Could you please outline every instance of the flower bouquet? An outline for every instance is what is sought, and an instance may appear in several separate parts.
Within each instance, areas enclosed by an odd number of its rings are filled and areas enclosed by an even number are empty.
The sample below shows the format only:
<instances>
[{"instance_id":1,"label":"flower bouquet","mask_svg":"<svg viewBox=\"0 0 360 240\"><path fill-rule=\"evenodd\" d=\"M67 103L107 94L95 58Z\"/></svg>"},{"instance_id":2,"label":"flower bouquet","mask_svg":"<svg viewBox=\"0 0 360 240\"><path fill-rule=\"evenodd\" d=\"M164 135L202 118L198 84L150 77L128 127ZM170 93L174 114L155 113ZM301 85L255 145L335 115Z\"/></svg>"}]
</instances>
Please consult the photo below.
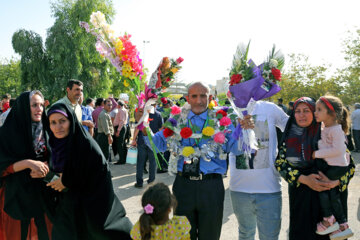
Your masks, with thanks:
<instances>
[{"instance_id":1,"label":"flower bouquet","mask_svg":"<svg viewBox=\"0 0 360 240\"><path fill-rule=\"evenodd\" d=\"M180 57L175 60L164 57L161 61L154 73L151 76L149 83L149 85L145 84L145 94L138 96L139 102L139 107L141 102L144 108L143 115L135 126L141 130L145 127L150 144L154 154L155 159L160 169L161 169L158 158L156 153L158 152L155 145L152 140L152 133L149 127L149 114L154 113L155 109L153 105L159 103L167 97L170 93L165 90L174 82L176 73L181 69L180 63L184 60ZM171 111L164 108L165 114L169 115Z\"/></svg>"},{"instance_id":2,"label":"flower bouquet","mask_svg":"<svg viewBox=\"0 0 360 240\"><path fill-rule=\"evenodd\" d=\"M140 91L140 81L143 74L143 66L142 61L139 57L139 52L130 40L131 36L126 33L123 36L117 37L113 29L106 21L104 14L99 11L92 13L90 17L90 24L86 22L80 21L80 26L84 28L89 33L95 36L97 40L95 46L100 55L108 59L117 70L121 74L124 86L131 88L131 92L138 94Z\"/></svg>"},{"instance_id":3,"label":"flower bouquet","mask_svg":"<svg viewBox=\"0 0 360 240\"><path fill-rule=\"evenodd\" d=\"M239 45L234 56L232 67L230 73L229 91L227 96L236 114L241 118L245 115L252 112L255 105L256 101L273 96L275 94L282 89L274 82L281 80L281 74L280 70L284 64L284 58L280 51L276 52L274 46L266 62L257 67L252 60L247 60L250 42L249 42L247 46ZM246 130L241 129L241 125L238 125L233 133L233 137L237 139L241 138L240 145L241 147L248 156L254 151L257 150L257 145L254 131L250 129Z\"/></svg>"},{"instance_id":4,"label":"flower bouquet","mask_svg":"<svg viewBox=\"0 0 360 240\"><path fill-rule=\"evenodd\" d=\"M165 90L174 82L176 74L181 68L180 64L183 62L183 58L180 57L175 60L167 57L163 57L163 58L155 71L151 76L149 83L149 85L145 84L145 89L144 98L145 102L144 107L144 113L136 126L141 130L144 126L148 126L148 121L149 113L154 113L154 109L153 105L157 103L160 104L162 100L163 100L171 94ZM166 114L168 115L170 110L166 110Z\"/></svg>"}]
</instances>

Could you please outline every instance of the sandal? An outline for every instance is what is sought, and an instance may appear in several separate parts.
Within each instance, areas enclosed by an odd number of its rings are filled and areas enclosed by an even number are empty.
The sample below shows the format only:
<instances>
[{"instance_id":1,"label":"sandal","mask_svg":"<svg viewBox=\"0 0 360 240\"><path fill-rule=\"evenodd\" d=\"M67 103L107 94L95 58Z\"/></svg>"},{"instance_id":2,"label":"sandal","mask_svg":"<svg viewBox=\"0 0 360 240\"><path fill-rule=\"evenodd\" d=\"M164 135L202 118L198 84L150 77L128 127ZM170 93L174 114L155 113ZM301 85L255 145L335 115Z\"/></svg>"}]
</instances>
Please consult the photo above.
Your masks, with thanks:
<instances>
[{"instance_id":1,"label":"sandal","mask_svg":"<svg viewBox=\"0 0 360 240\"><path fill-rule=\"evenodd\" d=\"M335 231L339 229L339 225L336 221L334 217L335 216L331 216L327 218L326 218L322 221L317 224L317 229L316 233L320 235L326 235ZM327 223L326 225L323 223ZM326 226L327 225L329 226Z\"/></svg>"}]
</instances>

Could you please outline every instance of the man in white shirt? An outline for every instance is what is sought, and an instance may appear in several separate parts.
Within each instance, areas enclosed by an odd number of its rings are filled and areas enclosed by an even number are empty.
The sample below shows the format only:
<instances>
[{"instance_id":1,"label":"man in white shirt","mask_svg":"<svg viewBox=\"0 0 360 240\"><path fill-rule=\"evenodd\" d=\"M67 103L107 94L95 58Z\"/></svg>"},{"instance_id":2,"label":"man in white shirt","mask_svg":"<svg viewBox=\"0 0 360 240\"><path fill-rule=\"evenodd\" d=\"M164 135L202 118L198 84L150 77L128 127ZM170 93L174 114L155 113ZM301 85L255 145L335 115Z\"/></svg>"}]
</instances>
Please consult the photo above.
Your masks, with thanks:
<instances>
[{"instance_id":1,"label":"man in white shirt","mask_svg":"<svg viewBox=\"0 0 360 240\"><path fill-rule=\"evenodd\" d=\"M258 228L260 240L277 240L279 235L281 224L281 214L282 202L281 193L280 176L274 166L277 153L277 141L276 126L283 131L288 120L288 116L283 110L273 103L262 101L258 101L253 112L250 114L254 117L255 125L254 131L258 144L258 150L249 157L242 155L235 156L232 152L229 156L230 180L230 192L233 209L238 221L239 227L239 240L245 240L254 239L256 228L256 225Z\"/></svg>"}]
</instances>

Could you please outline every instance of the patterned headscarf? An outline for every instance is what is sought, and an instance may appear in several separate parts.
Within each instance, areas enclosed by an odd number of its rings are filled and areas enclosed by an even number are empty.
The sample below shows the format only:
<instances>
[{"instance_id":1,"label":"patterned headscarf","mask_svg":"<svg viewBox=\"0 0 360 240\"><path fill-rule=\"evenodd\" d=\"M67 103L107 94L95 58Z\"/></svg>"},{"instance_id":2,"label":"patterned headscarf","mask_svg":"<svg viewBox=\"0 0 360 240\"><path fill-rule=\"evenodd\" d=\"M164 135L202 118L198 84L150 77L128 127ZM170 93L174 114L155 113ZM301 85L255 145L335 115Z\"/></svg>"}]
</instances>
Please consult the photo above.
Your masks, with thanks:
<instances>
[{"instance_id":1,"label":"patterned headscarf","mask_svg":"<svg viewBox=\"0 0 360 240\"><path fill-rule=\"evenodd\" d=\"M36 155L40 155L47 150L46 149L44 134L42 121L37 122L33 122L32 120L32 135L34 151L35 151ZM42 94L39 90L34 90L29 93L29 101L31 101L31 99L35 94L39 95L42 99L44 102L44 98Z\"/></svg>"},{"instance_id":2,"label":"patterned headscarf","mask_svg":"<svg viewBox=\"0 0 360 240\"><path fill-rule=\"evenodd\" d=\"M312 122L309 126L305 127L301 127L296 123L295 114L296 109L300 103L305 103L309 107L312 112L314 117L315 107L315 100L308 97L302 97L295 101L294 106L294 111L291 115L285 130L284 139L287 149L286 153L286 157L290 163L296 167L306 167L312 160L312 155L313 151L317 150L317 142L320 137L320 124L315 122L315 116Z\"/></svg>"}]
</instances>

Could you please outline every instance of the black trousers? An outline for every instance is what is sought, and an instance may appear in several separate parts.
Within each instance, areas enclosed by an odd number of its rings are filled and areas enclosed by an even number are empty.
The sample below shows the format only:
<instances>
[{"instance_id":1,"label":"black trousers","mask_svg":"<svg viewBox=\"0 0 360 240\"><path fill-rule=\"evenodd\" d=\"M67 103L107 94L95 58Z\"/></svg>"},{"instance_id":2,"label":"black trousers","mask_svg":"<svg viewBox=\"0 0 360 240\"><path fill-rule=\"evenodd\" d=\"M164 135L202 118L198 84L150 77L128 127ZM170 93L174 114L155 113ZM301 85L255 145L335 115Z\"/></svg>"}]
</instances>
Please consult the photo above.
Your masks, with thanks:
<instances>
[{"instance_id":1,"label":"black trousers","mask_svg":"<svg viewBox=\"0 0 360 240\"><path fill-rule=\"evenodd\" d=\"M102 151L104 155L106 160L108 161L109 159L109 147L108 136L103 133L98 133L97 136L96 140Z\"/></svg>"},{"instance_id":2,"label":"black trousers","mask_svg":"<svg viewBox=\"0 0 360 240\"><path fill-rule=\"evenodd\" d=\"M112 147L113 152L114 156L114 157L118 154L117 145L117 138L115 134L117 130L117 127L118 126L114 127L114 135L112 135L113 140Z\"/></svg>"},{"instance_id":3,"label":"black trousers","mask_svg":"<svg viewBox=\"0 0 360 240\"><path fill-rule=\"evenodd\" d=\"M353 131L353 137L355 145L355 149L359 151L360 149L360 130L354 130L353 128L352 133Z\"/></svg>"},{"instance_id":4,"label":"black trousers","mask_svg":"<svg viewBox=\"0 0 360 240\"><path fill-rule=\"evenodd\" d=\"M329 217L332 215L334 215L337 221L341 224L347 221L346 217L346 213L344 212L343 205L341 201L340 192L338 187L331 189L327 191L319 192L319 196L322 213L324 217ZM318 169L324 173L330 180L336 180L340 178L347 173L348 168L347 166L343 167L337 166L329 166L324 160L318 159L316 164Z\"/></svg>"},{"instance_id":5,"label":"black trousers","mask_svg":"<svg viewBox=\"0 0 360 240\"><path fill-rule=\"evenodd\" d=\"M119 137L117 137L117 150L119 154L119 158L118 162L121 163L126 163L126 158L127 152L125 140L126 130L126 126L123 126L121 130L120 131Z\"/></svg>"},{"instance_id":6,"label":"black trousers","mask_svg":"<svg viewBox=\"0 0 360 240\"><path fill-rule=\"evenodd\" d=\"M175 215L186 216L190 222L191 226L190 236L191 234L191 240L217 240L220 238L222 223L224 200L224 194L225 192L221 173L218 178L202 180L190 180L181 176L176 176L173 186L173 192L178 202L178 205L175 212Z\"/></svg>"}]
</instances>

